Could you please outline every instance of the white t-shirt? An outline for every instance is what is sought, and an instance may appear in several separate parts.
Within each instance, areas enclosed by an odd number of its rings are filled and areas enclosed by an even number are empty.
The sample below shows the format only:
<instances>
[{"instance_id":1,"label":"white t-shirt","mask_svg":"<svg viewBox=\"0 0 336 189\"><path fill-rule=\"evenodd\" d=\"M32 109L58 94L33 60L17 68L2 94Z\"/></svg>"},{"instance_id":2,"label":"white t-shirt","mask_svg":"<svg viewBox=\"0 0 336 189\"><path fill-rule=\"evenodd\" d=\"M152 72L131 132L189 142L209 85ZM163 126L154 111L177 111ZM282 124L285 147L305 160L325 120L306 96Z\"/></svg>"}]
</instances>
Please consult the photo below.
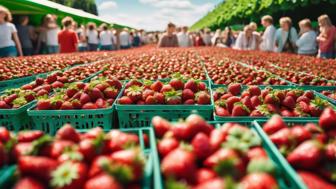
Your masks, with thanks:
<instances>
[{"instance_id":1,"label":"white t-shirt","mask_svg":"<svg viewBox=\"0 0 336 189\"><path fill-rule=\"evenodd\" d=\"M128 32L124 31L120 33L119 37L120 41L120 45L123 46L129 46L130 44L130 36Z\"/></svg>"},{"instance_id":2,"label":"white t-shirt","mask_svg":"<svg viewBox=\"0 0 336 189\"><path fill-rule=\"evenodd\" d=\"M190 47L191 43L191 41L189 35L186 33L181 32L177 34L178 42L180 47Z\"/></svg>"},{"instance_id":3,"label":"white t-shirt","mask_svg":"<svg viewBox=\"0 0 336 189\"><path fill-rule=\"evenodd\" d=\"M256 50L257 48L257 36L256 34L252 34L252 37L248 40L245 33L244 32L240 32L239 36L238 37L235 45L235 49L242 50Z\"/></svg>"},{"instance_id":4,"label":"white t-shirt","mask_svg":"<svg viewBox=\"0 0 336 189\"><path fill-rule=\"evenodd\" d=\"M49 46L58 46L58 32L61 30L58 28L54 28L52 29L48 29L46 33L46 44Z\"/></svg>"},{"instance_id":5,"label":"white t-shirt","mask_svg":"<svg viewBox=\"0 0 336 189\"><path fill-rule=\"evenodd\" d=\"M272 51L274 50L275 42L275 38L276 28L272 25L271 25L267 27L262 37L262 41L260 45L260 49L263 51Z\"/></svg>"},{"instance_id":6,"label":"white t-shirt","mask_svg":"<svg viewBox=\"0 0 336 189\"><path fill-rule=\"evenodd\" d=\"M11 23L7 22L0 24L0 48L8 47L13 46L15 46L15 44L13 40L12 39L12 34L16 32L17 32L15 25Z\"/></svg>"},{"instance_id":7,"label":"white t-shirt","mask_svg":"<svg viewBox=\"0 0 336 189\"><path fill-rule=\"evenodd\" d=\"M100 35L100 41L101 45L112 45L113 43L113 37L111 31L101 31L99 37Z\"/></svg>"},{"instance_id":8,"label":"white t-shirt","mask_svg":"<svg viewBox=\"0 0 336 189\"><path fill-rule=\"evenodd\" d=\"M316 33L312 30L311 31L305 32L296 42L296 44L298 48L298 53L301 54L313 54L317 52L317 48L316 37L317 37Z\"/></svg>"},{"instance_id":9,"label":"white t-shirt","mask_svg":"<svg viewBox=\"0 0 336 189\"><path fill-rule=\"evenodd\" d=\"M98 32L95 30L89 30L87 31L88 43L91 44L98 44Z\"/></svg>"}]
</instances>

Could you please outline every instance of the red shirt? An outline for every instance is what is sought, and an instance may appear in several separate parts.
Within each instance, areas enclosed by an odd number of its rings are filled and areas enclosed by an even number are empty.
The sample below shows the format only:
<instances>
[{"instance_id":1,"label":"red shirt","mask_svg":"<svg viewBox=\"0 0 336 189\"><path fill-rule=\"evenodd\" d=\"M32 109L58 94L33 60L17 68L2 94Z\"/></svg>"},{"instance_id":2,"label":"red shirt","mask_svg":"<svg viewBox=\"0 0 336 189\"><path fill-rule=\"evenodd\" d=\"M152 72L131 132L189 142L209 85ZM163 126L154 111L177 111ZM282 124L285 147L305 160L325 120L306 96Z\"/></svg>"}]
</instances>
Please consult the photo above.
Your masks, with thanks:
<instances>
[{"instance_id":1,"label":"red shirt","mask_svg":"<svg viewBox=\"0 0 336 189\"><path fill-rule=\"evenodd\" d=\"M333 52L334 48L336 32L336 30L335 26L332 26L327 32L327 36L326 40L322 42L321 40L319 43L320 51L323 53Z\"/></svg>"},{"instance_id":2,"label":"red shirt","mask_svg":"<svg viewBox=\"0 0 336 189\"><path fill-rule=\"evenodd\" d=\"M75 52L77 51L77 47L78 39L77 35L74 31L70 30L62 30L62 31L58 33L58 42L60 45L60 52L63 53L70 53Z\"/></svg>"}]
</instances>

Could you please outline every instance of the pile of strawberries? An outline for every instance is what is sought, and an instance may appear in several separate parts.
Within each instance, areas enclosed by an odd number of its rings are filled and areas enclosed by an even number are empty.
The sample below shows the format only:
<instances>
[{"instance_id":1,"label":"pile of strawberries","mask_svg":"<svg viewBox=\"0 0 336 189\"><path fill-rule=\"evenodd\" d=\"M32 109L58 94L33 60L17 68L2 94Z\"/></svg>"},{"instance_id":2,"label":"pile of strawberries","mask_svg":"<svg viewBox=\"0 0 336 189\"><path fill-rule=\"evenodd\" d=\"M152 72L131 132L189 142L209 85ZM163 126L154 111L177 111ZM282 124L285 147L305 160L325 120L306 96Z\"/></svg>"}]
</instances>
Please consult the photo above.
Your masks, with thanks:
<instances>
[{"instance_id":1,"label":"pile of strawberries","mask_svg":"<svg viewBox=\"0 0 336 189\"><path fill-rule=\"evenodd\" d=\"M12 109L19 108L36 99L41 98L47 98L50 93L54 92L55 89L63 88L65 84L69 82L68 78L64 76L62 72L55 72L47 77L46 79L41 78L37 78L35 81L28 84L24 85L20 88L5 90L4 95L0 96L0 109Z\"/></svg>"},{"instance_id":2,"label":"pile of strawberries","mask_svg":"<svg viewBox=\"0 0 336 189\"><path fill-rule=\"evenodd\" d=\"M321 93L326 96L334 100L336 100L336 90L334 91L322 91Z\"/></svg>"},{"instance_id":3,"label":"pile of strawberries","mask_svg":"<svg viewBox=\"0 0 336 189\"><path fill-rule=\"evenodd\" d=\"M335 189L336 179L335 180L336 162L336 112L330 108L326 108L320 117L318 125L313 123L299 124L288 125L278 116L274 116L267 122L263 125L263 129L269 136L272 142L276 145L287 160L298 172L309 189L315 189L319 188L328 189Z\"/></svg>"},{"instance_id":4,"label":"pile of strawberries","mask_svg":"<svg viewBox=\"0 0 336 189\"><path fill-rule=\"evenodd\" d=\"M107 108L112 106L122 87L122 83L116 79L110 79L100 78L89 82L91 83L75 82L70 84L66 87L54 95L50 98L46 97L38 100L36 108L38 110L62 110L85 109L98 109Z\"/></svg>"},{"instance_id":5,"label":"pile of strawberries","mask_svg":"<svg viewBox=\"0 0 336 189\"><path fill-rule=\"evenodd\" d=\"M40 131L24 131L20 132L16 135L12 134L4 128L0 128L0 165L16 163L19 176L13 187L15 189L106 189L141 188L141 181L143 177L145 158L141 151L139 143L139 137L135 134L122 132L118 130L112 130L106 133L99 127L90 130L85 133L79 133L70 125L65 125L52 137ZM149 139L146 134L144 139ZM143 141L148 145L148 140Z\"/></svg>"},{"instance_id":6,"label":"pile of strawberries","mask_svg":"<svg viewBox=\"0 0 336 189\"><path fill-rule=\"evenodd\" d=\"M242 86L239 84L230 84L227 89L225 88L217 88L213 94L215 102L215 112L217 116L246 116L257 117L270 116L274 114L278 114L284 117L319 117L325 108L332 105L328 102L315 95L313 91L305 91L298 89L293 89L279 90L269 87L262 90L257 86L250 86L242 92Z\"/></svg>"},{"instance_id":7,"label":"pile of strawberries","mask_svg":"<svg viewBox=\"0 0 336 189\"><path fill-rule=\"evenodd\" d=\"M173 78L167 83L162 82L158 80L154 82L150 81L131 80L125 85L125 89L123 92L123 96L118 100L119 104L136 104L140 105L147 104L145 105L161 104L174 105L183 104L190 105L197 104L202 105L211 104L211 97L205 83L191 79L186 80L179 78Z\"/></svg>"},{"instance_id":8,"label":"pile of strawberries","mask_svg":"<svg viewBox=\"0 0 336 189\"><path fill-rule=\"evenodd\" d=\"M184 122L171 123L160 117L153 117L152 122L157 137L159 138L157 147L161 160L161 171L164 177L165 184L166 188L220 189L229 188L254 189L274 189L279 187L274 176L275 171L275 167L273 163L268 157L266 152L261 146L261 141L257 135L246 127L238 124L230 123L226 123L220 129L215 129L198 115L190 115Z\"/></svg>"}]
</instances>

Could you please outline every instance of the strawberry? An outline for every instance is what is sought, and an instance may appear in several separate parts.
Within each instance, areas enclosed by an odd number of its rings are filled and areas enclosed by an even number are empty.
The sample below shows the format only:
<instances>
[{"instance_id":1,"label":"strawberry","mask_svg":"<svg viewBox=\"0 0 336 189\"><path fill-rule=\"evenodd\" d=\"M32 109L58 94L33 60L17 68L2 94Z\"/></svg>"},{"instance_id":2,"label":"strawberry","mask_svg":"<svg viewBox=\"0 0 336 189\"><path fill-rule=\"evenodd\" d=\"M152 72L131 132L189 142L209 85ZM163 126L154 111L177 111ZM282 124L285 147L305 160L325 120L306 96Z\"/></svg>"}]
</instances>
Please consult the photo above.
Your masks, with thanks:
<instances>
[{"instance_id":1,"label":"strawberry","mask_svg":"<svg viewBox=\"0 0 336 189\"><path fill-rule=\"evenodd\" d=\"M174 138L166 137L168 138L164 138L160 141L159 141L157 146L159 154L162 157L164 157L179 146L179 141Z\"/></svg>"},{"instance_id":2,"label":"strawberry","mask_svg":"<svg viewBox=\"0 0 336 189\"><path fill-rule=\"evenodd\" d=\"M71 101L71 106L72 104L73 109L81 109L82 107L82 106L79 100L75 99Z\"/></svg>"},{"instance_id":3,"label":"strawberry","mask_svg":"<svg viewBox=\"0 0 336 189\"><path fill-rule=\"evenodd\" d=\"M194 92L192 90L188 89L184 89L182 92L182 97L183 101L189 100L190 99L194 99L195 97Z\"/></svg>"},{"instance_id":4,"label":"strawberry","mask_svg":"<svg viewBox=\"0 0 336 189\"><path fill-rule=\"evenodd\" d=\"M217 87L213 93L214 100L216 101L222 96L226 93L226 88L220 87L218 89Z\"/></svg>"},{"instance_id":5,"label":"strawberry","mask_svg":"<svg viewBox=\"0 0 336 189\"><path fill-rule=\"evenodd\" d=\"M145 104L149 104L149 105L153 104L157 104L157 103L156 99L152 96L148 96L145 100Z\"/></svg>"},{"instance_id":6,"label":"strawberry","mask_svg":"<svg viewBox=\"0 0 336 189\"><path fill-rule=\"evenodd\" d=\"M89 93L90 99L93 101L95 101L100 98L104 98L104 95L98 88L94 87Z\"/></svg>"},{"instance_id":7,"label":"strawberry","mask_svg":"<svg viewBox=\"0 0 336 189\"><path fill-rule=\"evenodd\" d=\"M145 89L143 92L142 97L143 100L147 100L145 99L149 96L153 96L155 93L155 91L149 89Z\"/></svg>"},{"instance_id":8,"label":"strawberry","mask_svg":"<svg viewBox=\"0 0 336 189\"><path fill-rule=\"evenodd\" d=\"M91 178L98 175L102 173L104 173L104 165L108 164L112 161L111 160L109 156L101 155L96 157L94 157L96 158L92 161L91 166L89 170L88 176L90 177L88 178Z\"/></svg>"},{"instance_id":9,"label":"strawberry","mask_svg":"<svg viewBox=\"0 0 336 189\"><path fill-rule=\"evenodd\" d=\"M1 100L0 101L0 109L10 109L11 108L5 101Z\"/></svg>"},{"instance_id":10,"label":"strawberry","mask_svg":"<svg viewBox=\"0 0 336 189\"><path fill-rule=\"evenodd\" d=\"M40 100L37 102L36 109L39 110L50 110L51 108L51 104L50 100Z\"/></svg>"},{"instance_id":11,"label":"strawberry","mask_svg":"<svg viewBox=\"0 0 336 189\"><path fill-rule=\"evenodd\" d=\"M194 138L193 138L191 143L193 148L193 152L194 152L197 158L201 160L207 158L210 154L211 156L212 150L212 146L211 146L209 137L203 133L200 133L196 134Z\"/></svg>"},{"instance_id":12,"label":"strawberry","mask_svg":"<svg viewBox=\"0 0 336 189\"><path fill-rule=\"evenodd\" d=\"M196 169L196 162L195 157L193 153L182 149L181 148L177 148L164 157L161 164L161 168L163 175L167 178L172 177L176 179L184 179L189 183L194 183L195 181ZM179 161L175 161L178 156Z\"/></svg>"},{"instance_id":13,"label":"strawberry","mask_svg":"<svg viewBox=\"0 0 336 189\"><path fill-rule=\"evenodd\" d=\"M166 132L169 131L172 126L168 121L164 119L159 116L154 116L156 117L153 117L151 122L154 128L156 136L160 137L159 138L163 137Z\"/></svg>"},{"instance_id":14,"label":"strawberry","mask_svg":"<svg viewBox=\"0 0 336 189\"><path fill-rule=\"evenodd\" d=\"M138 136L134 134L126 133L116 130L111 130L108 134L107 132L107 137L112 139L114 140L108 140L106 145L105 148L106 148L105 151L109 153L110 153L121 150L128 146L134 145L135 144L139 144L139 140Z\"/></svg>"},{"instance_id":15,"label":"strawberry","mask_svg":"<svg viewBox=\"0 0 336 189\"><path fill-rule=\"evenodd\" d=\"M48 181L50 180L52 171L56 169L58 165L57 161L54 160L49 158L43 157L23 156L21 156L18 161L18 168L21 174L26 175L33 176L40 179L44 181Z\"/></svg>"},{"instance_id":16,"label":"strawberry","mask_svg":"<svg viewBox=\"0 0 336 189\"><path fill-rule=\"evenodd\" d=\"M167 85L163 85L163 86L160 91L162 93L173 91L174 91L174 88L168 84Z\"/></svg>"},{"instance_id":17,"label":"strawberry","mask_svg":"<svg viewBox=\"0 0 336 189\"><path fill-rule=\"evenodd\" d=\"M133 102L137 102L137 101L142 99L142 92L143 88L138 86L134 86L136 85L132 86L126 89L125 92L126 96L128 96Z\"/></svg>"},{"instance_id":18,"label":"strawberry","mask_svg":"<svg viewBox=\"0 0 336 189\"><path fill-rule=\"evenodd\" d=\"M48 156L54 159L56 159L64 153L66 149L69 149L74 148L75 144L71 141L63 140L56 140L58 141L54 141L49 147L50 149L48 150L49 152Z\"/></svg>"},{"instance_id":19,"label":"strawberry","mask_svg":"<svg viewBox=\"0 0 336 189\"><path fill-rule=\"evenodd\" d=\"M331 108L326 108L321 115L319 119L319 126L323 129L325 130L332 129L336 128L336 112Z\"/></svg>"},{"instance_id":20,"label":"strawberry","mask_svg":"<svg viewBox=\"0 0 336 189\"><path fill-rule=\"evenodd\" d=\"M89 102L85 104L82 106L82 109L98 109L98 106L96 104Z\"/></svg>"},{"instance_id":21,"label":"strawberry","mask_svg":"<svg viewBox=\"0 0 336 189\"><path fill-rule=\"evenodd\" d=\"M83 156L84 160L87 162L92 162L93 159L99 154L100 154L103 149L105 142L104 143L103 133L95 138L88 138L81 140L78 146L79 146L79 151Z\"/></svg>"},{"instance_id":22,"label":"strawberry","mask_svg":"<svg viewBox=\"0 0 336 189\"><path fill-rule=\"evenodd\" d=\"M185 83L184 88L185 89L189 89L193 91L194 93L198 92L198 89L199 91L198 85L196 81L192 79L190 79Z\"/></svg>"},{"instance_id":23,"label":"strawberry","mask_svg":"<svg viewBox=\"0 0 336 189\"><path fill-rule=\"evenodd\" d=\"M169 84L176 90L183 90L184 86L184 84L180 79L174 78L170 80Z\"/></svg>"},{"instance_id":24,"label":"strawberry","mask_svg":"<svg viewBox=\"0 0 336 189\"><path fill-rule=\"evenodd\" d=\"M248 116L250 112L250 111L247 106L246 107L243 103L239 102L236 102L234 105L233 109L232 110L232 116Z\"/></svg>"},{"instance_id":25,"label":"strawberry","mask_svg":"<svg viewBox=\"0 0 336 189\"><path fill-rule=\"evenodd\" d=\"M52 173L52 177L50 185L55 188L60 189L70 189L83 188L84 185L87 177L87 168L85 164L83 163L63 162L65 163L60 164Z\"/></svg>"},{"instance_id":26,"label":"strawberry","mask_svg":"<svg viewBox=\"0 0 336 189\"><path fill-rule=\"evenodd\" d=\"M264 99L264 103L267 104L278 105L280 103L280 99L276 96L273 94L267 94Z\"/></svg>"},{"instance_id":27,"label":"strawberry","mask_svg":"<svg viewBox=\"0 0 336 189\"><path fill-rule=\"evenodd\" d=\"M198 89L201 91L205 91L207 89L207 85L203 82L199 82L198 85Z\"/></svg>"},{"instance_id":28,"label":"strawberry","mask_svg":"<svg viewBox=\"0 0 336 189\"><path fill-rule=\"evenodd\" d=\"M227 108L229 112L232 112L232 110L234 106L235 103L240 102L240 98L238 97L233 96L233 97L228 98L226 102L227 104Z\"/></svg>"},{"instance_id":29,"label":"strawberry","mask_svg":"<svg viewBox=\"0 0 336 189\"><path fill-rule=\"evenodd\" d=\"M269 136L270 140L275 144L280 147L285 146L289 146L293 137L292 133L290 128L282 128Z\"/></svg>"},{"instance_id":30,"label":"strawberry","mask_svg":"<svg viewBox=\"0 0 336 189\"><path fill-rule=\"evenodd\" d=\"M5 103L8 104L12 104L13 101L17 98L18 98L18 95L16 94L12 94L4 98Z\"/></svg>"},{"instance_id":31,"label":"strawberry","mask_svg":"<svg viewBox=\"0 0 336 189\"><path fill-rule=\"evenodd\" d=\"M202 117L196 114L192 114L188 116L185 121L186 124L193 129L193 134L192 138L196 133L201 132L206 133L204 134L209 135L213 129L213 127L206 122Z\"/></svg>"},{"instance_id":32,"label":"strawberry","mask_svg":"<svg viewBox=\"0 0 336 189\"><path fill-rule=\"evenodd\" d=\"M281 103L281 105L286 107L290 109L294 109L296 105L294 98L291 96L286 96L285 98Z\"/></svg>"},{"instance_id":33,"label":"strawberry","mask_svg":"<svg viewBox=\"0 0 336 189\"><path fill-rule=\"evenodd\" d=\"M217 116L219 116L226 117L231 115L228 110L219 106L215 106L215 112Z\"/></svg>"},{"instance_id":34,"label":"strawberry","mask_svg":"<svg viewBox=\"0 0 336 189\"><path fill-rule=\"evenodd\" d=\"M327 144L325 148L325 152L327 159L331 160L332 161L336 160L336 143L334 140L334 142Z\"/></svg>"},{"instance_id":35,"label":"strawberry","mask_svg":"<svg viewBox=\"0 0 336 189\"><path fill-rule=\"evenodd\" d=\"M141 87L143 84L139 81L135 79L130 80L127 84L126 82L125 88L128 89L129 87L136 86Z\"/></svg>"},{"instance_id":36,"label":"strawberry","mask_svg":"<svg viewBox=\"0 0 336 189\"><path fill-rule=\"evenodd\" d=\"M322 189L320 188L327 189L336 189L336 187L331 184L328 183L318 176L313 173L305 171L298 171L298 175L302 178L303 181L309 189Z\"/></svg>"},{"instance_id":37,"label":"strawberry","mask_svg":"<svg viewBox=\"0 0 336 189\"><path fill-rule=\"evenodd\" d=\"M257 86L250 86L248 89L248 91L251 96L251 97L256 96L257 96L261 95L261 91L259 87Z\"/></svg>"},{"instance_id":38,"label":"strawberry","mask_svg":"<svg viewBox=\"0 0 336 189\"><path fill-rule=\"evenodd\" d=\"M179 140L184 140L188 141L188 140L192 139L196 132L194 128L192 128L189 124L182 122L178 122L174 124L173 124L171 128L171 130L173 134L174 137Z\"/></svg>"},{"instance_id":39,"label":"strawberry","mask_svg":"<svg viewBox=\"0 0 336 189\"><path fill-rule=\"evenodd\" d=\"M31 101L35 100L35 95L32 91L31 93L26 93L24 96L24 97L27 102L31 102Z\"/></svg>"},{"instance_id":40,"label":"strawberry","mask_svg":"<svg viewBox=\"0 0 336 189\"><path fill-rule=\"evenodd\" d=\"M282 109L281 111L280 109L280 113L282 117L295 117L295 114L293 112L286 109Z\"/></svg>"},{"instance_id":41,"label":"strawberry","mask_svg":"<svg viewBox=\"0 0 336 189\"><path fill-rule=\"evenodd\" d=\"M66 124L56 132L56 139L60 140L64 140L73 141L74 143L78 143L80 140L80 134L75 130L77 129L73 128L70 124Z\"/></svg>"},{"instance_id":42,"label":"strawberry","mask_svg":"<svg viewBox=\"0 0 336 189\"><path fill-rule=\"evenodd\" d=\"M101 174L89 179L86 183L84 189L122 189L124 188L121 183L120 183L113 177L107 174Z\"/></svg>"},{"instance_id":43,"label":"strawberry","mask_svg":"<svg viewBox=\"0 0 336 189\"><path fill-rule=\"evenodd\" d=\"M164 104L165 102L165 97L162 93L156 92L153 96L157 103L158 104Z\"/></svg>"},{"instance_id":44,"label":"strawberry","mask_svg":"<svg viewBox=\"0 0 336 189\"><path fill-rule=\"evenodd\" d=\"M253 147L255 148L250 148L247 153L247 156L249 160L261 158L268 158L268 156L265 150L261 147Z\"/></svg>"},{"instance_id":45,"label":"strawberry","mask_svg":"<svg viewBox=\"0 0 336 189\"><path fill-rule=\"evenodd\" d=\"M179 91L169 91L171 92L166 92L164 93L165 97L165 100L168 105L175 105L180 104L182 103L181 92Z\"/></svg>"},{"instance_id":46,"label":"strawberry","mask_svg":"<svg viewBox=\"0 0 336 189\"><path fill-rule=\"evenodd\" d=\"M111 98L115 99L118 95L118 89L117 89L113 87L109 87L104 90L103 91L104 96L107 98Z\"/></svg>"},{"instance_id":47,"label":"strawberry","mask_svg":"<svg viewBox=\"0 0 336 189\"><path fill-rule=\"evenodd\" d=\"M189 99L185 101L184 104L187 105L194 105L195 103L196 102L192 99Z\"/></svg>"},{"instance_id":48,"label":"strawberry","mask_svg":"<svg viewBox=\"0 0 336 189\"><path fill-rule=\"evenodd\" d=\"M300 125L297 125L292 127L290 133L291 131L291 134L295 140L298 144L305 141L310 139L312 136L312 135L308 129Z\"/></svg>"},{"instance_id":49,"label":"strawberry","mask_svg":"<svg viewBox=\"0 0 336 189\"><path fill-rule=\"evenodd\" d=\"M47 90L43 89L39 90L36 94L36 96L40 97L43 96L50 94L49 93Z\"/></svg>"},{"instance_id":50,"label":"strawberry","mask_svg":"<svg viewBox=\"0 0 336 189\"><path fill-rule=\"evenodd\" d=\"M241 101L249 110L253 110L254 109L254 105L253 107L251 99L249 96L244 97Z\"/></svg>"},{"instance_id":51,"label":"strawberry","mask_svg":"<svg viewBox=\"0 0 336 189\"><path fill-rule=\"evenodd\" d=\"M99 89L101 92L105 92L103 91L110 86L109 85L108 83L100 83L96 85L95 88Z\"/></svg>"},{"instance_id":52,"label":"strawberry","mask_svg":"<svg viewBox=\"0 0 336 189\"><path fill-rule=\"evenodd\" d=\"M44 135L45 134L41 131L38 130L34 131L22 131L18 133L17 138L17 139L19 143L24 142L31 142L38 139Z\"/></svg>"},{"instance_id":53,"label":"strawberry","mask_svg":"<svg viewBox=\"0 0 336 189\"><path fill-rule=\"evenodd\" d=\"M197 93L196 94L196 100L197 104L202 104L200 105L205 104L209 104L211 103L211 99L210 95L206 92L205 91L201 91Z\"/></svg>"},{"instance_id":54,"label":"strawberry","mask_svg":"<svg viewBox=\"0 0 336 189\"><path fill-rule=\"evenodd\" d=\"M62 110L70 110L74 109L71 102L67 101L63 102L60 108Z\"/></svg>"},{"instance_id":55,"label":"strawberry","mask_svg":"<svg viewBox=\"0 0 336 189\"><path fill-rule=\"evenodd\" d=\"M314 100L313 99L309 105L310 114L314 117L320 117L320 116L325 108L329 106L329 103L327 101L317 97Z\"/></svg>"},{"instance_id":56,"label":"strawberry","mask_svg":"<svg viewBox=\"0 0 336 189\"><path fill-rule=\"evenodd\" d=\"M272 116L263 126L263 130L268 134L269 134L269 135L274 133L278 131L283 128L284 128L288 127L286 125L280 116L276 115Z\"/></svg>"},{"instance_id":57,"label":"strawberry","mask_svg":"<svg viewBox=\"0 0 336 189\"><path fill-rule=\"evenodd\" d=\"M0 127L0 143L5 143L9 141L11 137L10 131L6 128L4 127Z\"/></svg>"},{"instance_id":58,"label":"strawberry","mask_svg":"<svg viewBox=\"0 0 336 189\"><path fill-rule=\"evenodd\" d=\"M233 97L234 96L230 93L225 93L227 94L223 94L220 98L220 99L224 99L225 100L231 98L229 97Z\"/></svg>"},{"instance_id":59,"label":"strawberry","mask_svg":"<svg viewBox=\"0 0 336 189\"><path fill-rule=\"evenodd\" d=\"M197 170L196 175L196 184L198 184L198 185L213 179L217 177L217 175L213 170L206 168L201 168Z\"/></svg>"},{"instance_id":60,"label":"strawberry","mask_svg":"<svg viewBox=\"0 0 336 189\"><path fill-rule=\"evenodd\" d=\"M220 178L215 178L211 179L200 184L194 187L193 189L221 189L226 188L225 182L224 179Z\"/></svg>"},{"instance_id":61,"label":"strawberry","mask_svg":"<svg viewBox=\"0 0 336 189\"><path fill-rule=\"evenodd\" d=\"M110 105L106 102L108 101L103 100L105 99L100 98L96 100L95 105L99 108L106 108Z\"/></svg>"},{"instance_id":62,"label":"strawberry","mask_svg":"<svg viewBox=\"0 0 336 189\"><path fill-rule=\"evenodd\" d=\"M122 96L124 97L119 97L121 98L117 101L121 104L133 104L133 103L132 99L126 96Z\"/></svg>"},{"instance_id":63,"label":"strawberry","mask_svg":"<svg viewBox=\"0 0 336 189\"><path fill-rule=\"evenodd\" d=\"M36 78L35 83L37 86L44 84L44 79L42 78Z\"/></svg>"},{"instance_id":64,"label":"strawberry","mask_svg":"<svg viewBox=\"0 0 336 189\"><path fill-rule=\"evenodd\" d=\"M305 91L303 95L305 97L309 98L310 99L314 99L315 97L314 92L312 91Z\"/></svg>"},{"instance_id":65,"label":"strawberry","mask_svg":"<svg viewBox=\"0 0 336 189\"><path fill-rule=\"evenodd\" d=\"M51 84L51 85L53 89L62 88L64 87L64 84L63 83L59 81L56 81Z\"/></svg>"},{"instance_id":66,"label":"strawberry","mask_svg":"<svg viewBox=\"0 0 336 189\"><path fill-rule=\"evenodd\" d=\"M89 95L85 93L82 93L79 100L82 105L83 105L87 103L91 102L91 99Z\"/></svg>"},{"instance_id":67,"label":"strawberry","mask_svg":"<svg viewBox=\"0 0 336 189\"><path fill-rule=\"evenodd\" d=\"M237 96L240 94L241 90L241 84L237 83L233 83L229 85L228 88L228 93L229 91L232 95Z\"/></svg>"},{"instance_id":68,"label":"strawberry","mask_svg":"<svg viewBox=\"0 0 336 189\"><path fill-rule=\"evenodd\" d=\"M117 88L115 89L120 90L122 88L122 84L118 79L114 77L115 78L113 78L106 80L106 84L107 83L112 87Z\"/></svg>"},{"instance_id":69,"label":"strawberry","mask_svg":"<svg viewBox=\"0 0 336 189\"><path fill-rule=\"evenodd\" d=\"M301 102L302 101L308 104L309 104L311 99L310 99L305 96L299 96L301 97L297 98L296 102Z\"/></svg>"},{"instance_id":70,"label":"strawberry","mask_svg":"<svg viewBox=\"0 0 336 189\"><path fill-rule=\"evenodd\" d=\"M155 91L158 92L160 92L163 86L162 82L158 80L156 81L155 82L151 84L150 88Z\"/></svg>"},{"instance_id":71,"label":"strawberry","mask_svg":"<svg viewBox=\"0 0 336 189\"><path fill-rule=\"evenodd\" d=\"M44 184L37 180L31 177L23 177L18 180L13 188L14 189L46 189L48 188L44 186Z\"/></svg>"},{"instance_id":72,"label":"strawberry","mask_svg":"<svg viewBox=\"0 0 336 189\"><path fill-rule=\"evenodd\" d=\"M243 189L278 189L279 187L274 177L269 174L265 173L252 173L247 175L241 180L240 187Z\"/></svg>"},{"instance_id":73,"label":"strawberry","mask_svg":"<svg viewBox=\"0 0 336 189\"><path fill-rule=\"evenodd\" d=\"M322 145L319 141L309 140L302 143L298 146L287 156L287 160L289 163L295 167L306 168L308 169L314 167L318 166L322 158Z\"/></svg>"}]
</instances>

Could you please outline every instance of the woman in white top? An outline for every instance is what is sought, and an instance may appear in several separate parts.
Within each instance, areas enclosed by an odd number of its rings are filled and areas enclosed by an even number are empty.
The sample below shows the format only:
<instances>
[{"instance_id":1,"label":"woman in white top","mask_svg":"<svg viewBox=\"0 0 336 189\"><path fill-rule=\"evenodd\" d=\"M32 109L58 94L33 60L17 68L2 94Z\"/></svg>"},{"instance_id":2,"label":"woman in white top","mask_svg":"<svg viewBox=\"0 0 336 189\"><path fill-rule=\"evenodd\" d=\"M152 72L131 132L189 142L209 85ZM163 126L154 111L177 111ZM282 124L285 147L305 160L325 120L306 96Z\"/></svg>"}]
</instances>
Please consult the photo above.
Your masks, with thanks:
<instances>
[{"instance_id":1,"label":"woman in white top","mask_svg":"<svg viewBox=\"0 0 336 189\"><path fill-rule=\"evenodd\" d=\"M96 29L96 24L94 23L89 23L88 26L87 34L88 44L88 50L91 51L97 51L98 47L99 40L98 37L98 33Z\"/></svg>"},{"instance_id":2,"label":"woman in white top","mask_svg":"<svg viewBox=\"0 0 336 189\"><path fill-rule=\"evenodd\" d=\"M11 14L8 9L2 6L0 6L0 57L12 57L17 56L17 51L21 57L23 55L21 45L17 32L15 25L11 23L12 18Z\"/></svg>"},{"instance_id":3,"label":"woman in white top","mask_svg":"<svg viewBox=\"0 0 336 189\"><path fill-rule=\"evenodd\" d=\"M245 26L244 29L244 31L240 33L236 41L235 48L235 49L242 50L258 50L259 42L260 41L258 35L254 34L252 29L251 26Z\"/></svg>"},{"instance_id":4,"label":"woman in white top","mask_svg":"<svg viewBox=\"0 0 336 189\"><path fill-rule=\"evenodd\" d=\"M276 31L275 44L275 52L281 52L292 53L296 53L296 42L298 38L298 35L296 30L293 26L292 28L292 20L288 17L284 17L280 19L280 24L281 28L280 28Z\"/></svg>"},{"instance_id":5,"label":"woman in white top","mask_svg":"<svg viewBox=\"0 0 336 189\"><path fill-rule=\"evenodd\" d=\"M305 19L299 22L300 32L300 38L296 41L296 45L298 48L298 54L304 55L315 56L317 53L317 44L316 39L317 35L316 35L315 31L313 31L311 22L309 19Z\"/></svg>"},{"instance_id":6,"label":"woman in white top","mask_svg":"<svg viewBox=\"0 0 336 189\"><path fill-rule=\"evenodd\" d=\"M47 14L45 18L46 26L46 40L47 50L48 54L54 54L59 52L58 37L58 33L60 30L56 22L57 18L56 15Z\"/></svg>"},{"instance_id":7,"label":"woman in white top","mask_svg":"<svg viewBox=\"0 0 336 189\"><path fill-rule=\"evenodd\" d=\"M273 19L271 16L267 15L262 17L261 22L265 30L262 36L261 37L260 50L268 52L273 52L274 50L274 46L276 29L273 24Z\"/></svg>"},{"instance_id":8,"label":"woman in white top","mask_svg":"<svg viewBox=\"0 0 336 189\"><path fill-rule=\"evenodd\" d=\"M100 41L100 50L112 50L113 48L113 35L111 31L109 31L108 26L106 24L102 24L101 27L102 30L99 35Z\"/></svg>"}]
</instances>

